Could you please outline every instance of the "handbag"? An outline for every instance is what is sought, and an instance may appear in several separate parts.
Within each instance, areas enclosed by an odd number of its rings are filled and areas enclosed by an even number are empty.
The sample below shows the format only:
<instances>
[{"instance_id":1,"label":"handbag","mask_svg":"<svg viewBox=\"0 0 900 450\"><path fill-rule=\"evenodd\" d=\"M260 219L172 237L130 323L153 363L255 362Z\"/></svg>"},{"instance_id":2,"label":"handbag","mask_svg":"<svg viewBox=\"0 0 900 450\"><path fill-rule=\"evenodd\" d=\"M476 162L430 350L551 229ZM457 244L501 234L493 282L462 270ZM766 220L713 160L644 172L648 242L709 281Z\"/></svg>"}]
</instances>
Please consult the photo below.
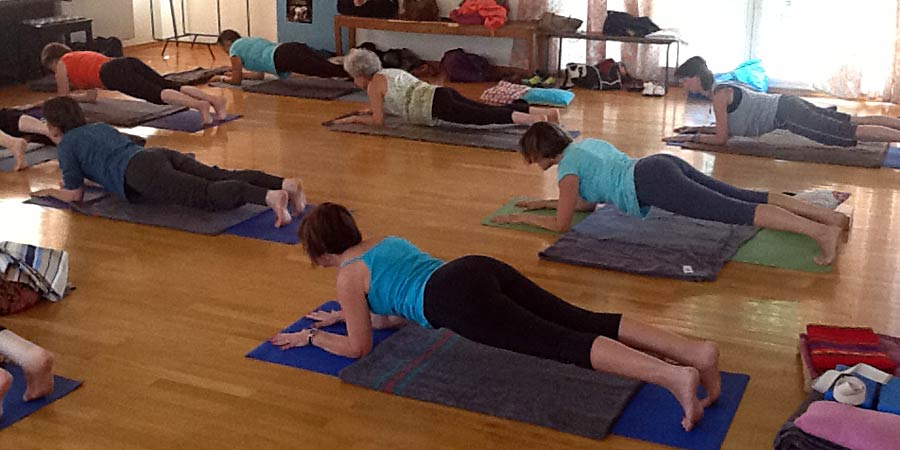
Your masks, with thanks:
<instances>
[{"instance_id":1,"label":"handbag","mask_svg":"<svg viewBox=\"0 0 900 450\"><path fill-rule=\"evenodd\" d=\"M412 21L440 21L440 12L436 0L405 0L403 10L400 15L400 19Z\"/></svg>"}]
</instances>

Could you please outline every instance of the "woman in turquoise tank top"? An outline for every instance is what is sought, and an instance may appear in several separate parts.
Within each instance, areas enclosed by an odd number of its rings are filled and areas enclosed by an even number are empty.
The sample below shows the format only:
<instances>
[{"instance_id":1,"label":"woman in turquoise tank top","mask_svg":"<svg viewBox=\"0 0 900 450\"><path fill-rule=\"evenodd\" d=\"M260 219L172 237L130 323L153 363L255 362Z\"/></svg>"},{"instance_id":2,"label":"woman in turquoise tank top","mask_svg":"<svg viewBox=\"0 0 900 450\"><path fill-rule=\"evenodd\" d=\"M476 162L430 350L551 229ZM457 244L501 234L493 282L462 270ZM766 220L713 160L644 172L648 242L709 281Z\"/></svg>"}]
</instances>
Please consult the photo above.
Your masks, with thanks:
<instances>
[{"instance_id":1,"label":"woman in turquoise tank top","mask_svg":"<svg viewBox=\"0 0 900 450\"><path fill-rule=\"evenodd\" d=\"M698 93L710 99L715 117L715 126L681 127L676 132L690 135L690 141L716 145L725 145L730 136L758 136L777 129L783 129L825 145L848 147L856 146L857 141L891 142L900 141L900 119L881 115L867 116L853 116L827 108L821 108L796 96L760 93L739 85L715 85L713 74L702 57L697 56L689 59L676 70L675 75L688 93Z\"/></svg>"},{"instance_id":2,"label":"woman in turquoise tank top","mask_svg":"<svg viewBox=\"0 0 900 450\"><path fill-rule=\"evenodd\" d=\"M410 123L429 126L434 126L441 122L468 125L527 124L548 120L559 124L559 114L556 109L529 107L525 102L499 106L488 105L468 99L454 89L429 84L400 69L384 69L377 55L369 50L354 49L344 58L344 68L358 87L367 91L371 108L337 120L332 123L356 123L382 126L386 115L397 116Z\"/></svg>"},{"instance_id":3,"label":"woman in turquoise tank top","mask_svg":"<svg viewBox=\"0 0 900 450\"><path fill-rule=\"evenodd\" d=\"M255 80L263 80L266 73L276 75L282 78L289 78L292 73L323 78L348 78L347 74L340 65L333 64L323 55L302 43L290 42L279 44L262 38L250 37L243 38L236 31L228 29L221 32L217 42L229 56L231 70L219 78L220 81L239 86L244 79Z\"/></svg>"},{"instance_id":4,"label":"woman in turquoise tank top","mask_svg":"<svg viewBox=\"0 0 900 450\"><path fill-rule=\"evenodd\" d=\"M851 221L846 215L781 194L741 189L707 176L682 159L666 154L658 154L635 160L605 141L590 139L574 142L570 135L555 124L543 122L532 125L522 138L520 151L527 164L537 164L543 171L557 165L558 199L521 201L518 205L528 210L555 209L556 215L515 214L494 217L495 223L522 223L561 232L569 230L575 211L592 211L598 203L610 203L627 215L644 217L652 206L688 217L740 225L749 225L804 234L816 240L822 251L814 260L817 264L828 265L834 260L842 231L849 229Z\"/></svg>"},{"instance_id":5,"label":"woman in turquoise tank top","mask_svg":"<svg viewBox=\"0 0 900 450\"><path fill-rule=\"evenodd\" d=\"M312 313L309 317L320 322L311 329L277 335L270 340L283 349L308 345L314 345L337 355L359 358L372 351L372 329L403 326L410 321L424 327L445 328L481 344L655 383L669 390L684 408L682 426L689 431L702 416L704 408L715 402L721 392L717 344L710 341L695 341L613 313L596 313L579 308L544 290L507 264L487 256L469 255L445 263L421 251L403 238L389 237L364 240L351 215L343 206L324 202L305 216L300 228L300 241L314 265L337 269L337 298L342 310L334 313ZM318 330L339 321L347 322L347 336ZM681 365L670 364L643 351L678 361ZM704 399L697 398L700 384L710 393Z\"/></svg>"}]
</instances>

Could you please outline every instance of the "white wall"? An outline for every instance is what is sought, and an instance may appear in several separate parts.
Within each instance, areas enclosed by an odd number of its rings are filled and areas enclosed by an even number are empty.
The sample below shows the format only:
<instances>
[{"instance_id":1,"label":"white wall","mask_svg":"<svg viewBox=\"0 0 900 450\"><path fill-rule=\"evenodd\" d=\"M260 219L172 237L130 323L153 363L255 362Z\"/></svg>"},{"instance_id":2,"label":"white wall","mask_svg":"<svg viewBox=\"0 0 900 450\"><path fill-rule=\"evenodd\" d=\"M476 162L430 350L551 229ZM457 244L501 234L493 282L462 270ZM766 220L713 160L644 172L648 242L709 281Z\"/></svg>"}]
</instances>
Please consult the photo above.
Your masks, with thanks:
<instances>
[{"instance_id":1,"label":"white wall","mask_svg":"<svg viewBox=\"0 0 900 450\"><path fill-rule=\"evenodd\" d=\"M217 30L217 21L215 0L185 0L187 32L215 34ZM273 40L277 39L276 15L275 11L276 5L275 0L250 0L251 31L253 35ZM134 39L127 41L126 46L152 42L149 0L132 0L134 8ZM246 10L246 0L221 0L222 29L233 28L243 35L247 31ZM154 0L154 18L156 26L156 38L162 38L173 35L169 0ZM181 2L177 0L170 0L174 1L176 21L181 33Z\"/></svg>"},{"instance_id":2,"label":"white wall","mask_svg":"<svg viewBox=\"0 0 900 450\"><path fill-rule=\"evenodd\" d=\"M135 33L133 3L121 0L74 0L73 2L62 2L62 13L65 15L86 17L93 19L93 35L98 36L114 36L124 40L132 39Z\"/></svg>"}]
</instances>

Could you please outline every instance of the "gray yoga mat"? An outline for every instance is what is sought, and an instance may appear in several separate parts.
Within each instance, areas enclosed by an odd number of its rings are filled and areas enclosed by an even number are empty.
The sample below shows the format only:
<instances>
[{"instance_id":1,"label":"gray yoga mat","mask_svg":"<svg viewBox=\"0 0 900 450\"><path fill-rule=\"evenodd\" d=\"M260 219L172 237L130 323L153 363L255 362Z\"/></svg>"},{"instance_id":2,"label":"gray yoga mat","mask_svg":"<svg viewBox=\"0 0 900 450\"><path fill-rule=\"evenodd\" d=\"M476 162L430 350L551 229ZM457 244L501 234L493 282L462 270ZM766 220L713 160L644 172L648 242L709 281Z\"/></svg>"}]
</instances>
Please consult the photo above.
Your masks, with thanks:
<instances>
[{"instance_id":1,"label":"gray yoga mat","mask_svg":"<svg viewBox=\"0 0 900 450\"><path fill-rule=\"evenodd\" d=\"M625 215L612 206L608 205L598 209L561 237L556 243L539 253L540 258L552 261L646 275L697 281L710 281L715 279L723 266L736 252L739 247L757 232L753 227L732 225L716 222L687 218L654 208L645 219Z\"/></svg>"},{"instance_id":2,"label":"gray yoga mat","mask_svg":"<svg viewBox=\"0 0 900 450\"><path fill-rule=\"evenodd\" d=\"M214 235L220 234L229 228L256 216L268 208L258 205L246 205L232 210L213 212L173 205L134 204L105 192L89 189L86 193L83 202L67 204L51 198L39 197L28 199L26 203L57 208L69 208L81 214L140 224L157 226L185 231L199 234Z\"/></svg>"},{"instance_id":3,"label":"gray yoga mat","mask_svg":"<svg viewBox=\"0 0 900 450\"><path fill-rule=\"evenodd\" d=\"M246 92L311 99L320 99L331 100L352 93L358 89L353 83L345 80L338 80L326 78L306 77L293 77L281 80L273 80L254 85L243 87Z\"/></svg>"},{"instance_id":4,"label":"gray yoga mat","mask_svg":"<svg viewBox=\"0 0 900 450\"><path fill-rule=\"evenodd\" d=\"M397 117L387 116L384 126L375 126L360 124L334 124L333 120L322 124L333 131L370 135L394 137L412 140L509 151L517 151L519 147L519 141L527 129L525 125L510 125L483 127L473 127L444 123L439 126L427 126L410 124Z\"/></svg>"},{"instance_id":5,"label":"gray yoga mat","mask_svg":"<svg viewBox=\"0 0 900 450\"><path fill-rule=\"evenodd\" d=\"M164 78L184 85L197 85L207 83L213 76L221 75L230 70L231 67L223 66L212 68L197 67L189 70L171 73L164 75Z\"/></svg>"},{"instance_id":6,"label":"gray yoga mat","mask_svg":"<svg viewBox=\"0 0 900 450\"><path fill-rule=\"evenodd\" d=\"M167 105L158 105L144 101L112 98L99 98L95 103L80 103L81 107L88 122L102 122L110 125L124 127L134 127L152 120L157 119L186 110L186 107ZM25 111L35 117L42 118L41 106L37 106Z\"/></svg>"},{"instance_id":7,"label":"gray yoga mat","mask_svg":"<svg viewBox=\"0 0 900 450\"><path fill-rule=\"evenodd\" d=\"M607 435L612 425L640 386L638 381L485 346L465 339L445 329L431 330L409 324L373 349L370 354L342 370L339 375L344 382L401 396L551 428L559 431L600 440Z\"/></svg>"},{"instance_id":8,"label":"gray yoga mat","mask_svg":"<svg viewBox=\"0 0 900 450\"><path fill-rule=\"evenodd\" d=\"M855 147L839 147L822 145L798 135L782 130L777 130L756 138L749 138L737 137L731 138L725 146L707 144L695 142L670 142L670 144L679 146L683 148L704 151L745 155L793 161L872 168L881 168L888 150L889 143L861 142ZM667 142L674 138L664 138Z\"/></svg>"},{"instance_id":9,"label":"gray yoga mat","mask_svg":"<svg viewBox=\"0 0 900 450\"><path fill-rule=\"evenodd\" d=\"M244 89L253 86L268 82L268 80L242 80L242 84L238 85L233 84L220 81L210 82L208 86L220 88L237 89Z\"/></svg>"},{"instance_id":10,"label":"gray yoga mat","mask_svg":"<svg viewBox=\"0 0 900 450\"><path fill-rule=\"evenodd\" d=\"M55 146L49 146L41 144L31 143L28 147L25 157L30 167L57 158L57 150ZM15 165L15 159L10 151L0 146L0 171L5 172L11 172Z\"/></svg>"}]
</instances>

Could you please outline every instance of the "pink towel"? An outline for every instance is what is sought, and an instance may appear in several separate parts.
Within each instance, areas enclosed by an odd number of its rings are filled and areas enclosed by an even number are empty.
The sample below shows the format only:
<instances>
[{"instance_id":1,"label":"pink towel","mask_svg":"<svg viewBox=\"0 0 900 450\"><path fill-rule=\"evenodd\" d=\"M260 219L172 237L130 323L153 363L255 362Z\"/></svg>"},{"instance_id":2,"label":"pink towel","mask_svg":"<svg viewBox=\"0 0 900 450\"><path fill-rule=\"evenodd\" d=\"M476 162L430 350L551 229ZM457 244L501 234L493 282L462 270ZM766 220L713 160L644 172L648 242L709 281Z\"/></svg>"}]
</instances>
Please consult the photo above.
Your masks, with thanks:
<instances>
[{"instance_id":1,"label":"pink towel","mask_svg":"<svg viewBox=\"0 0 900 450\"><path fill-rule=\"evenodd\" d=\"M818 401L811 404L807 411L795 420L795 425L807 433L853 450L896 450L900 441L900 415L885 413L863 409L840 403L827 401Z\"/></svg>"}]
</instances>

